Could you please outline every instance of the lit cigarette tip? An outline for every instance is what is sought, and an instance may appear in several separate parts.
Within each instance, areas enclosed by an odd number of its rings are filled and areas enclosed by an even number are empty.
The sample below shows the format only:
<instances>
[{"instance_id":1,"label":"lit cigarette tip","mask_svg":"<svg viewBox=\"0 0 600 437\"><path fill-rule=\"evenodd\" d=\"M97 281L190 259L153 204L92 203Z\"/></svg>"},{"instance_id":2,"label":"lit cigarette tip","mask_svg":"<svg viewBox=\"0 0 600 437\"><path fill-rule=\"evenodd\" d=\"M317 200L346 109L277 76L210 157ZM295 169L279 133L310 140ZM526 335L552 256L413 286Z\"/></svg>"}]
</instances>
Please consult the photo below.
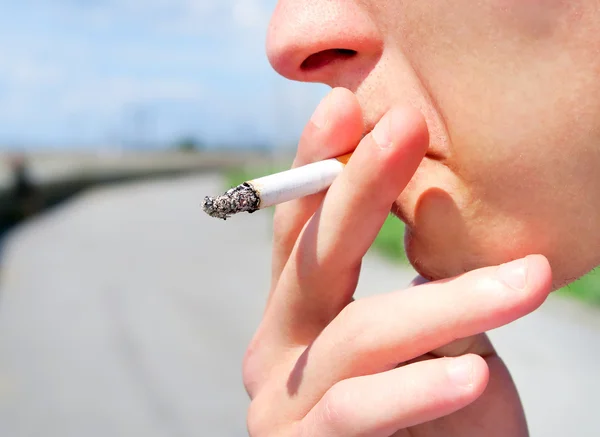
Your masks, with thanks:
<instances>
[{"instance_id":1,"label":"lit cigarette tip","mask_svg":"<svg viewBox=\"0 0 600 437\"><path fill-rule=\"evenodd\" d=\"M251 213L261 209L273 206L320 192L327 189L342 171L351 154L347 154L340 157L328 159L248 181L229 190L221 196L205 198L202 205L205 212L212 217L226 219L232 215L245 211Z\"/></svg>"},{"instance_id":2,"label":"lit cigarette tip","mask_svg":"<svg viewBox=\"0 0 600 437\"><path fill-rule=\"evenodd\" d=\"M247 212L252 213L258 210L260 205L260 198L257 192L249 183L246 182L236 187L232 188L222 195L215 197L206 196L202 204L203 209L209 216L225 220L232 215L242 212Z\"/></svg>"}]
</instances>

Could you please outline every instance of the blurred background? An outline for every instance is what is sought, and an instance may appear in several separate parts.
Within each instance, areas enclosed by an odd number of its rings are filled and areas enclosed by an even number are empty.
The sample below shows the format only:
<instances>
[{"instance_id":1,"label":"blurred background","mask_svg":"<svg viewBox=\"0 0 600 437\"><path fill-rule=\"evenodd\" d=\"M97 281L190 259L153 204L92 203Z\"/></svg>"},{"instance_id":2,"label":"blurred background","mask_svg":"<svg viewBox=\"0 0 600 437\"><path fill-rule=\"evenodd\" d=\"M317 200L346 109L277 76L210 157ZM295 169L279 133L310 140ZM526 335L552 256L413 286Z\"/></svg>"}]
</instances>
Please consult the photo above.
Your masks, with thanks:
<instances>
[{"instance_id":1,"label":"blurred background","mask_svg":"<svg viewBox=\"0 0 600 437\"><path fill-rule=\"evenodd\" d=\"M38 0L0 1L0 436L244 436L248 400L241 381L241 359L261 316L269 279L271 216L268 211L220 221L205 216L199 207L203 196L217 194L246 179L289 167L301 129L327 88L319 85L294 83L277 76L269 66L264 49L266 28L276 0ZM535 313L490 334L508 364L519 387L534 436L599 436L600 424L592 419L600 399L597 363L600 358L600 277L593 273L554 295ZM365 261L357 297L405 287L415 275L403 256L401 222L388 219Z\"/></svg>"}]
</instances>

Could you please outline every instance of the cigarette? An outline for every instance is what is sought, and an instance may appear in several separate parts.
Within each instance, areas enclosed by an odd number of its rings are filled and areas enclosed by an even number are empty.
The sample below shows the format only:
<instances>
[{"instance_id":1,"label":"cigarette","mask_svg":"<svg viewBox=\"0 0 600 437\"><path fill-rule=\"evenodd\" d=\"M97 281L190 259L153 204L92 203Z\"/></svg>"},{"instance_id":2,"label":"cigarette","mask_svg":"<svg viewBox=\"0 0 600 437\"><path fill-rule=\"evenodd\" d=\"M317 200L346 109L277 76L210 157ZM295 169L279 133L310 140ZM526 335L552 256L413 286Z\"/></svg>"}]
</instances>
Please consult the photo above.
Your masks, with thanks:
<instances>
[{"instance_id":1,"label":"cigarette","mask_svg":"<svg viewBox=\"0 0 600 437\"><path fill-rule=\"evenodd\" d=\"M320 161L289 170L247 181L229 190L219 197L205 197L202 205L203 209L209 216L225 220L232 215L243 212L250 213L276 205L320 192L328 188L342 171L352 154L350 153L337 157Z\"/></svg>"}]
</instances>

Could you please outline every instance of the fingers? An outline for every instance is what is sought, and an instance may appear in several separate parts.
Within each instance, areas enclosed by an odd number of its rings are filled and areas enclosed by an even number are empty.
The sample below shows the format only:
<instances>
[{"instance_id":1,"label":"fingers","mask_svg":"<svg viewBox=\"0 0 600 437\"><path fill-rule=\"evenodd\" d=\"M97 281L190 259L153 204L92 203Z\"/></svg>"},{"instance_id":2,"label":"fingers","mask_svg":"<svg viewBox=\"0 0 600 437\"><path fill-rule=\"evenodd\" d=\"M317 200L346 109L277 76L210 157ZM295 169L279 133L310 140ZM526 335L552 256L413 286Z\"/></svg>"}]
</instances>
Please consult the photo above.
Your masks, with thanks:
<instances>
[{"instance_id":1,"label":"fingers","mask_svg":"<svg viewBox=\"0 0 600 437\"><path fill-rule=\"evenodd\" d=\"M332 387L300 423L298 436L305 437L387 437L399 430L448 415L470 404L482 394L487 384L489 375L485 361L477 355L467 355L456 358L445 358L423 361L382 373L345 380Z\"/></svg>"},{"instance_id":2,"label":"fingers","mask_svg":"<svg viewBox=\"0 0 600 437\"><path fill-rule=\"evenodd\" d=\"M298 167L313 162L339 156L352 151L360 141L363 131L362 111L355 95L347 89L341 88L335 88L324 99L317 108L311 120L305 128L300 140L296 157L294 161L293 167ZM272 285L276 284L301 230L308 220L312 216L324 197L324 193L320 193L280 205L276 208L274 220L274 239L272 269Z\"/></svg>"},{"instance_id":3,"label":"fingers","mask_svg":"<svg viewBox=\"0 0 600 437\"><path fill-rule=\"evenodd\" d=\"M355 95L347 89L335 88L324 99L305 128L300 140L293 168L313 162L342 155L354 150L362 137L364 127L361 108ZM321 203L326 193L317 194L282 204L276 208L273 224L273 243L271 289L267 300L266 311L269 309L272 295L278 283L279 278L302 229ZM256 332L246 352L244 363L244 379L247 390L251 393L255 387L268 378L270 366L280 359L280 350L273 347L272 337L278 337L279 327L265 327L264 322Z\"/></svg>"},{"instance_id":4,"label":"fingers","mask_svg":"<svg viewBox=\"0 0 600 437\"><path fill-rule=\"evenodd\" d=\"M552 279L548 261L542 255L534 255L499 267L490 267L471 272L449 281L431 283L399 292L377 296L353 302L330 324L312 344L308 353L298 361L303 366L296 366L289 380L294 382L294 391L304 404L296 404L294 408L308 410L333 384L348 378L385 371L448 344L435 353L452 355L461 354L467 351L485 354L493 350L485 338L472 336L502 326L529 313L541 305L551 290ZM457 338L466 340L454 342Z\"/></svg>"},{"instance_id":5,"label":"fingers","mask_svg":"<svg viewBox=\"0 0 600 437\"><path fill-rule=\"evenodd\" d=\"M425 153L428 143L428 134L425 122L420 113L410 108L393 108L381 119L372 133L363 138L343 172L332 184L321 206L303 230L281 275L278 287L265 316L264 323L279 331L282 343L290 344L310 343L350 300L356 284L361 259L371 245L388 214L392 204L415 172Z\"/></svg>"}]
</instances>

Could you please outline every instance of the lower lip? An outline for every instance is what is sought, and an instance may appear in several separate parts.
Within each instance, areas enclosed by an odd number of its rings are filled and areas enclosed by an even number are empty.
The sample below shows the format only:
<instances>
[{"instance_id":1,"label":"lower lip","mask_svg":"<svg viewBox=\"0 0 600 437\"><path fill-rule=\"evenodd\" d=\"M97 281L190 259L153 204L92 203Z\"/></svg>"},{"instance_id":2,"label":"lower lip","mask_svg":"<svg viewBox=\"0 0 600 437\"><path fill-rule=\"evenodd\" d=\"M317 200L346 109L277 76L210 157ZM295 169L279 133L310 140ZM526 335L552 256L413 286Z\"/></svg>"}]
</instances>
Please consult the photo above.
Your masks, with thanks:
<instances>
[{"instance_id":1,"label":"lower lip","mask_svg":"<svg viewBox=\"0 0 600 437\"><path fill-rule=\"evenodd\" d=\"M427 161L426 165L437 164L441 164L444 166L443 160L445 159L442 155L437 153L433 151L428 150L422 161ZM398 202L398 199L390 206L390 212L399 219L406 224L408 224L407 218L401 206Z\"/></svg>"}]
</instances>

